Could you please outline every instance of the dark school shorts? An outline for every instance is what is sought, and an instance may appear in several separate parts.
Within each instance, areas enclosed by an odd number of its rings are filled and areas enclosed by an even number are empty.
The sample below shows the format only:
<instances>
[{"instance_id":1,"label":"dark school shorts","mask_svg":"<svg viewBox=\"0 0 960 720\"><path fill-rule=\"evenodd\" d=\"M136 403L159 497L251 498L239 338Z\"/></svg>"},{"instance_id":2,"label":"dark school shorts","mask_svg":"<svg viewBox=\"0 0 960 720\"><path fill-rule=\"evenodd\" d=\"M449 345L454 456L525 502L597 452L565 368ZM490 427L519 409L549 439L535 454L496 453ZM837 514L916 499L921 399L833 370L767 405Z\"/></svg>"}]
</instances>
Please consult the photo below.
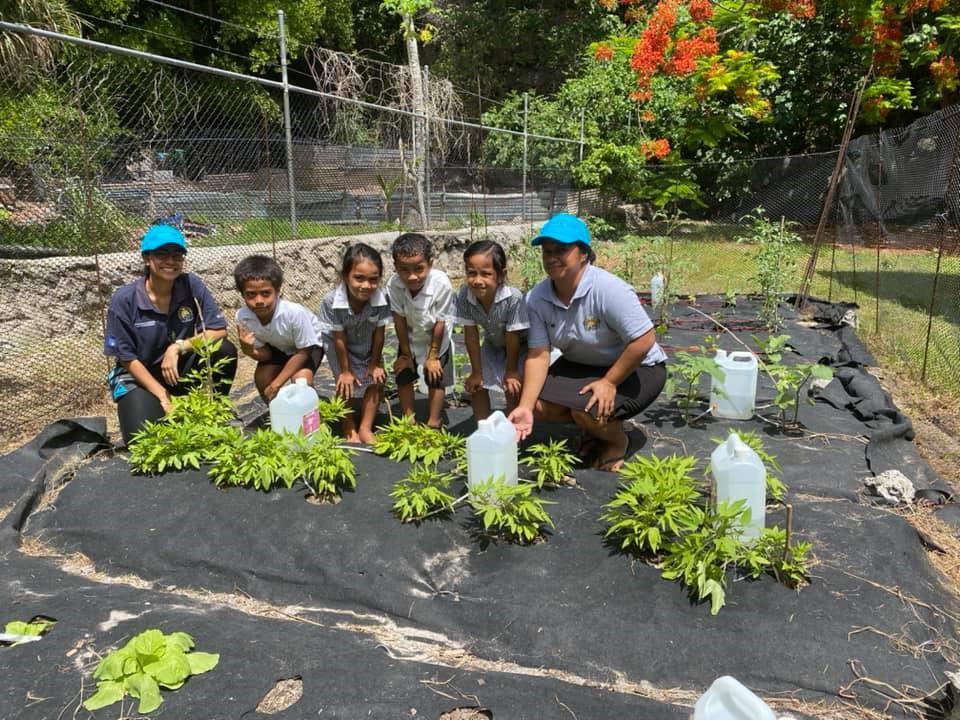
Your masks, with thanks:
<instances>
[{"instance_id":1,"label":"dark school shorts","mask_svg":"<svg viewBox=\"0 0 960 720\"><path fill-rule=\"evenodd\" d=\"M538 399L583 412L592 393L579 394L580 389L590 383L603 377L610 368L580 364L562 357L550 366L544 387ZM650 366L641 366L618 386L614 406L613 419L624 420L635 416L653 403L663 388L666 378L666 369L665 362ZM590 414L596 418L596 410L595 406L590 409Z\"/></svg>"},{"instance_id":2,"label":"dark school shorts","mask_svg":"<svg viewBox=\"0 0 960 720\"><path fill-rule=\"evenodd\" d=\"M428 387L443 389L453 385L454 381L452 359L452 352L449 350L440 357L442 372L442 376L439 382L431 382L424 373L425 381ZM418 372L410 368L406 368L396 375L396 382L398 386L413 384L418 380ZM416 358L412 358L418 370L422 371L422 364L416 362Z\"/></svg>"},{"instance_id":3,"label":"dark school shorts","mask_svg":"<svg viewBox=\"0 0 960 720\"><path fill-rule=\"evenodd\" d=\"M315 374L322 361L324 356L324 349L319 346L313 346L310 350L307 362L304 367ZM291 356L270 345L264 345L271 351L271 357L269 360L258 362L259 364L284 366Z\"/></svg>"}]
</instances>

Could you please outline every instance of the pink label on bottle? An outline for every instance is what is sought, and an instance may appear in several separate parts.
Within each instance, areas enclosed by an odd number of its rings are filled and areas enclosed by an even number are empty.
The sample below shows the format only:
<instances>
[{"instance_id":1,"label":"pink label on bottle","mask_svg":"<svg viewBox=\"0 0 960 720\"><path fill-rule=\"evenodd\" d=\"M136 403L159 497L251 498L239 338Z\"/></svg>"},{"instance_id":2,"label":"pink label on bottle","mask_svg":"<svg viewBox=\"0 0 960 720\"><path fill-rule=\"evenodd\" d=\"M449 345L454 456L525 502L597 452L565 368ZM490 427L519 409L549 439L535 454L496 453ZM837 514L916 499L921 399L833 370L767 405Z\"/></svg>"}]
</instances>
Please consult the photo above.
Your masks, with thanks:
<instances>
[{"instance_id":1,"label":"pink label on bottle","mask_svg":"<svg viewBox=\"0 0 960 720\"><path fill-rule=\"evenodd\" d=\"M318 429L320 422L319 413L316 409L302 416L301 423L301 428L304 435L308 435Z\"/></svg>"}]
</instances>

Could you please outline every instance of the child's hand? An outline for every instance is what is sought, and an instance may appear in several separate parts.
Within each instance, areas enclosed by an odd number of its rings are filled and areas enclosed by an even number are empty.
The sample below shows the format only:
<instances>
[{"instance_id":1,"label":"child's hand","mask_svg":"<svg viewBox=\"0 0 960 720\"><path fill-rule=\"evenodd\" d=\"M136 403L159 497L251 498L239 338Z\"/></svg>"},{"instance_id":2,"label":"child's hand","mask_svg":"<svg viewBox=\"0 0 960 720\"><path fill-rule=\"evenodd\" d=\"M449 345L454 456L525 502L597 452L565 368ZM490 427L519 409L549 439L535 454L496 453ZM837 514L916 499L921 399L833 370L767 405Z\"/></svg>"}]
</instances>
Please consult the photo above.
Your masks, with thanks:
<instances>
[{"instance_id":1,"label":"child's hand","mask_svg":"<svg viewBox=\"0 0 960 720\"><path fill-rule=\"evenodd\" d=\"M424 373L427 380L434 383L438 383L442 378L442 366L440 360L437 358L429 358L424 364Z\"/></svg>"},{"instance_id":2,"label":"child's hand","mask_svg":"<svg viewBox=\"0 0 960 720\"><path fill-rule=\"evenodd\" d=\"M264 397L268 402L275 398L278 392L279 392L280 386L275 383L271 383L264 388L263 393Z\"/></svg>"},{"instance_id":3,"label":"child's hand","mask_svg":"<svg viewBox=\"0 0 960 720\"><path fill-rule=\"evenodd\" d=\"M464 390L468 393L473 393L482 389L483 381L482 372L472 371L465 380L464 383Z\"/></svg>"},{"instance_id":4,"label":"child's hand","mask_svg":"<svg viewBox=\"0 0 960 720\"><path fill-rule=\"evenodd\" d=\"M254 333L241 323L237 323L237 330L238 338L241 344L247 346L253 346L255 339Z\"/></svg>"},{"instance_id":5,"label":"child's hand","mask_svg":"<svg viewBox=\"0 0 960 720\"><path fill-rule=\"evenodd\" d=\"M386 373L384 369L378 365L368 368L368 376L372 383L383 385L386 381Z\"/></svg>"},{"instance_id":6,"label":"child's hand","mask_svg":"<svg viewBox=\"0 0 960 720\"><path fill-rule=\"evenodd\" d=\"M408 355L398 354L395 360L393 367L394 374L399 374L402 370L409 369L413 370L414 366L411 357Z\"/></svg>"},{"instance_id":7,"label":"child's hand","mask_svg":"<svg viewBox=\"0 0 960 720\"><path fill-rule=\"evenodd\" d=\"M510 398L519 398L522 388L522 383L518 371L506 371L504 375L504 390L506 395Z\"/></svg>"},{"instance_id":8,"label":"child's hand","mask_svg":"<svg viewBox=\"0 0 960 720\"><path fill-rule=\"evenodd\" d=\"M335 392L338 396L348 400L353 398L353 387L360 384L359 379L350 371L345 371L341 372L337 379Z\"/></svg>"}]
</instances>

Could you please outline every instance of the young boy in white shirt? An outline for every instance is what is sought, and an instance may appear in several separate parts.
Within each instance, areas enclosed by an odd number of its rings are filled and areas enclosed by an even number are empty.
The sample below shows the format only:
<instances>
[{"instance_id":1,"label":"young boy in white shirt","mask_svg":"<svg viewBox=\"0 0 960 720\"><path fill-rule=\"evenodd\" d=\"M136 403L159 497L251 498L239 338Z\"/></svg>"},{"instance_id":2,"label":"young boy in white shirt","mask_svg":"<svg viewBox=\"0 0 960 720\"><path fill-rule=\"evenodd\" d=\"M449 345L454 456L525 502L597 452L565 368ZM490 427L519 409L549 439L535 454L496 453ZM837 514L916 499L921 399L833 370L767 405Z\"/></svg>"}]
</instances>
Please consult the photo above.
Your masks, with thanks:
<instances>
[{"instance_id":1,"label":"young boy in white shirt","mask_svg":"<svg viewBox=\"0 0 960 720\"><path fill-rule=\"evenodd\" d=\"M283 279L282 269L272 258L262 255L251 255L240 261L234 271L236 287L243 297L245 305L238 310L236 317L238 335L242 352L257 361L254 380L261 397L267 402L271 401L286 382L304 378L309 385L313 384L314 374L323 357L321 323L315 314L302 305L285 300L280 295Z\"/></svg>"},{"instance_id":2,"label":"young boy in white shirt","mask_svg":"<svg viewBox=\"0 0 960 720\"><path fill-rule=\"evenodd\" d=\"M387 286L398 342L398 355L394 366L401 412L405 415L414 415L414 383L421 372L428 389L429 416L426 425L435 428L441 428L445 389L453 383L452 336L455 296L448 276L442 271L433 268L433 249L429 239L420 233L403 233L395 240L391 249L396 273L391 278Z\"/></svg>"}]
</instances>

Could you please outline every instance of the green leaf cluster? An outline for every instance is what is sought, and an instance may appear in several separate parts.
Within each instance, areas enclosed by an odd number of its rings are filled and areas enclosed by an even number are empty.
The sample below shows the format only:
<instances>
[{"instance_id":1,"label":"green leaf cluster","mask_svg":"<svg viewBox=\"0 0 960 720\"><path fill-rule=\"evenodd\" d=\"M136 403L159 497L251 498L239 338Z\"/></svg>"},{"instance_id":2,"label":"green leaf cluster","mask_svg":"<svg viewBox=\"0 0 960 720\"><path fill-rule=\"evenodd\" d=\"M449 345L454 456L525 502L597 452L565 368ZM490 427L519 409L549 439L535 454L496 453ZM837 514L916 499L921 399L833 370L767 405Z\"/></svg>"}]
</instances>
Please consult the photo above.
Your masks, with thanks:
<instances>
[{"instance_id":1,"label":"green leaf cluster","mask_svg":"<svg viewBox=\"0 0 960 720\"><path fill-rule=\"evenodd\" d=\"M207 425L184 419L179 422L171 422L168 416L158 421L145 423L144 427L132 437L129 447L129 464L136 473L151 475L162 473L168 470L200 469L201 465L216 462L230 447L239 443L243 433L236 427Z\"/></svg>"},{"instance_id":2,"label":"green leaf cluster","mask_svg":"<svg viewBox=\"0 0 960 720\"><path fill-rule=\"evenodd\" d=\"M350 457L355 451L340 446L340 439L333 434L327 426L322 426L305 438L298 435L293 437L292 444L295 450L290 462L298 469L295 470L315 497L326 500L340 496L345 488L353 489L356 485L356 470Z\"/></svg>"},{"instance_id":3,"label":"green leaf cluster","mask_svg":"<svg viewBox=\"0 0 960 720\"><path fill-rule=\"evenodd\" d=\"M435 466L418 464L411 467L406 477L395 484L390 496L394 499L393 510L399 517L402 522L419 522L432 515L453 512L455 499L448 491L454 478L453 474L438 472Z\"/></svg>"},{"instance_id":4,"label":"green leaf cluster","mask_svg":"<svg viewBox=\"0 0 960 720\"><path fill-rule=\"evenodd\" d=\"M329 425L340 421L351 414L352 410L349 401L339 396L335 396L331 398L320 398L318 402L318 410L320 419L324 424Z\"/></svg>"},{"instance_id":5,"label":"green leaf cluster","mask_svg":"<svg viewBox=\"0 0 960 720\"><path fill-rule=\"evenodd\" d=\"M775 456L766 451L762 439L759 434L753 431L737 430L737 434L745 444L755 451L765 466L766 474L766 498L780 502L784 500L787 488L778 475L783 471ZM726 438L715 438L711 438L715 444L720 444L726 441ZM710 472L710 466L707 471Z\"/></svg>"},{"instance_id":6,"label":"green leaf cluster","mask_svg":"<svg viewBox=\"0 0 960 720\"><path fill-rule=\"evenodd\" d=\"M32 637L41 636L47 632L57 621L39 616L38 616L33 618L29 622L19 621L11 621L5 624L4 632L8 634L26 636ZM11 643L15 646L23 643L23 641Z\"/></svg>"},{"instance_id":7,"label":"green leaf cluster","mask_svg":"<svg viewBox=\"0 0 960 720\"><path fill-rule=\"evenodd\" d=\"M807 577L809 542L786 548L786 534L778 528L766 528L755 541L743 541L742 528L749 520L749 510L743 501L719 503L715 509L708 506L694 479L695 457L672 456L667 458L639 457L627 462L620 471L626 482L607 505L601 520L609 524L604 536L617 542L620 548L658 562L664 579L682 581L697 601L710 600L712 614L717 614L725 602L727 570L733 566L745 567L754 578L768 572L788 586L796 587Z\"/></svg>"},{"instance_id":8,"label":"green leaf cluster","mask_svg":"<svg viewBox=\"0 0 960 720\"><path fill-rule=\"evenodd\" d=\"M828 366L810 362L799 362L789 365L781 364L782 354L789 341L789 335L770 336L767 341L752 335L754 341L765 356L764 369L774 383L775 389L774 404L779 408L781 423L785 426L797 426L801 391L811 378L829 382L834 376L833 369ZM811 405L815 401L808 395L807 400ZM787 417L791 409L793 413L792 420Z\"/></svg>"},{"instance_id":9,"label":"green leaf cluster","mask_svg":"<svg viewBox=\"0 0 960 720\"><path fill-rule=\"evenodd\" d=\"M421 462L427 465L435 465L444 459L460 460L465 454L466 442L464 438L454 435L443 429L437 430L418 424L413 416L395 417L391 422L378 428L373 446L374 452L396 461L407 460L412 463Z\"/></svg>"},{"instance_id":10,"label":"green leaf cluster","mask_svg":"<svg viewBox=\"0 0 960 720\"><path fill-rule=\"evenodd\" d=\"M685 422L690 423L690 412L697 400L702 376L707 376L715 380L719 385L725 380L725 373L716 360L708 355L706 349L701 346L700 353L695 355L684 351L677 352L667 367L668 373L664 388L665 396L670 399L677 395L677 404L681 408ZM714 390L719 394L723 393L722 388L718 387Z\"/></svg>"},{"instance_id":11,"label":"green leaf cluster","mask_svg":"<svg viewBox=\"0 0 960 720\"><path fill-rule=\"evenodd\" d=\"M534 483L538 489L548 486L557 486L569 481L569 474L577 460L577 456L567 451L567 441L550 439L545 443L534 444L527 449L525 455L519 459L519 464L534 468Z\"/></svg>"},{"instance_id":12,"label":"green leaf cluster","mask_svg":"<svg viewBox=\"0 0 960 720\"><path fill-rule=\"evenodd\" d=\"M185 632L175 632L168 635L157 629L149 629L136 636L121 648L110 653L98 664L93 675L97 682L97 691L82 704L86 710L92 711L111 705L121 700L127 693L139 700L138 714L143 715L154 711L162 704L161 689L175 690L181 687L190 676L204 673L214 668L219 663L219 654L192 651L195 640Z\"/></svg>"},{"instance_id":13,"label":"green leaf cluster","mask_svg":"<svg viewBox=\"0 0 960 720\"><path fill-rule=\"evenodd\" d=\"M246 437L240 436L238 441L223 450L208 471L210 478L218 485L230 485L246 487L268 491L278 484L290 488L298 478L299 465L293 461L291 450L296 435L281 435L263 427Z\"/></svg>"},{"instance_id":14,"label":"green leaf cluster","mask_svg":"<svg viewBox=\"0 0 960 720\"><path fill-rule=\"evenodd\" d=\"M758 246L754 259L756 266L756 275L752 278L758 285L762 298L762 302L759 314L766 327L773 330L780 326L781 320L779 309L780 301L788 282L792 277L798 255L802 250L802 241L799 235L791 229L794 224L783 222L776 224L765 217L761 208L752 217L752 231L745 237L738 238L738 242L747 242Z\"/></svg>"},{"instance_id":15,"label":"green leaf cluster","mask_svg":"<svg viewBox=\"0 0 960 720\"><path fill-rule=\"evenodd\" d=\"M523 544L533 542L541 533L543 526L555 527L544 507L548 503L532 495L534 485L527 483L520 483L516 485L507 485L502 478L496 479L492 478L484 482L476 483L470 487L468 501L475 514L481 522L485 532L499 536L511 541Z\"/></svg>"}]
</instances>

